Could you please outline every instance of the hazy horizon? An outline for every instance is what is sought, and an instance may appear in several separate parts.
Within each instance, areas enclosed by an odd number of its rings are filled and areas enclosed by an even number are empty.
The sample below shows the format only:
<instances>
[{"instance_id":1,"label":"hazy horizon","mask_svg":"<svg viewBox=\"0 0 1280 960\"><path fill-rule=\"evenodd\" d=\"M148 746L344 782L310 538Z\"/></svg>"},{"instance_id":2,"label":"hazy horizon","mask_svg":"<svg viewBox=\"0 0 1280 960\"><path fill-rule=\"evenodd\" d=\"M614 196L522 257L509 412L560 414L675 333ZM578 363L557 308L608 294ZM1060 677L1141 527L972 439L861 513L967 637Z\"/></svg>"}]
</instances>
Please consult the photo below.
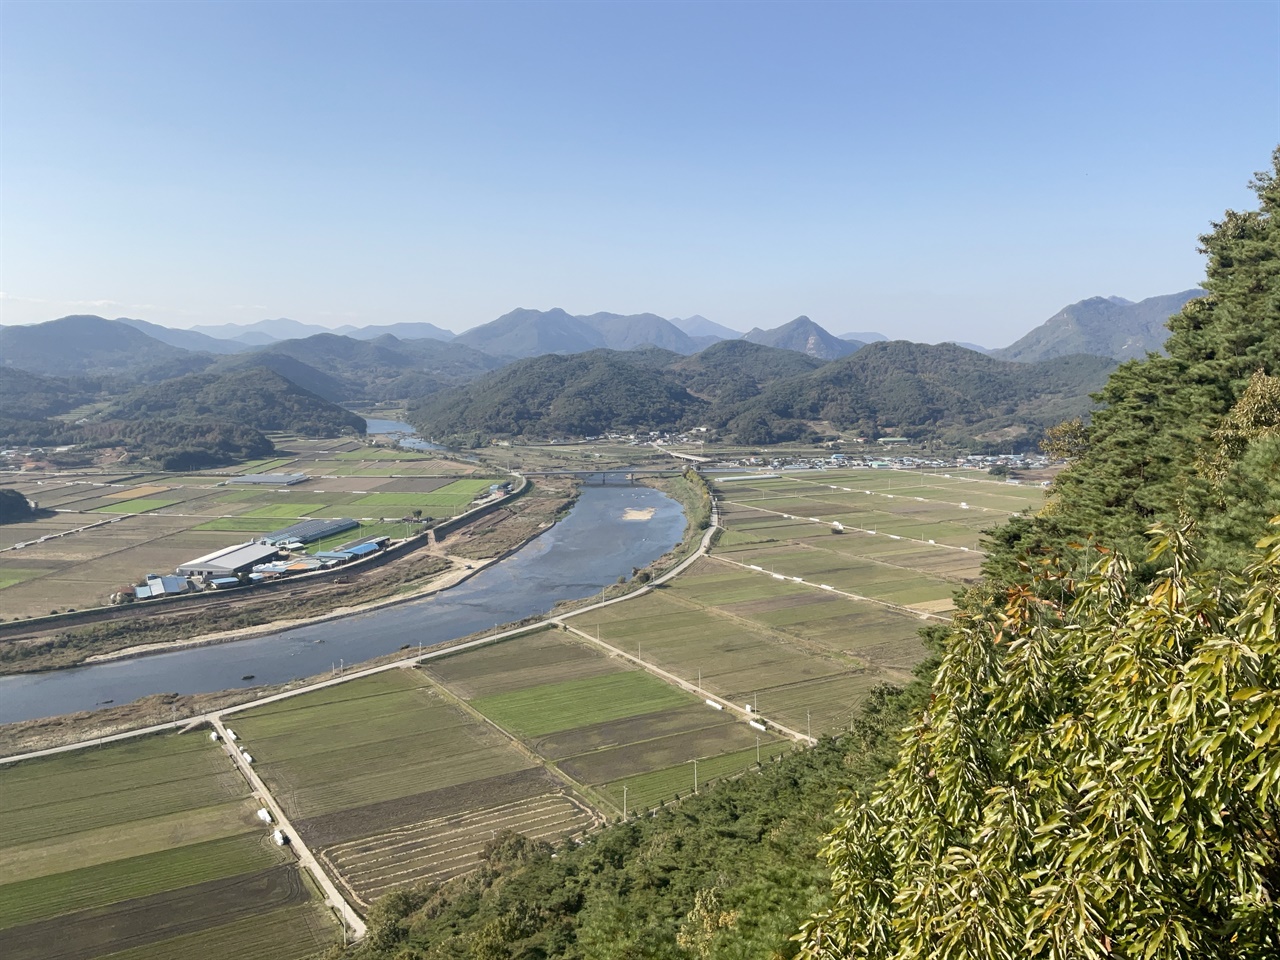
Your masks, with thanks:
<instances>
[{"instance_id":1,"label":"hazy horizon","mask_svg":"<svg viewBox=\"0 0 1280 960\"><path fill-rule=\"evenodd\" d=\"M520 307L704 317L734 329L772 328L805 314L834 334L873 330L905 339L1006 345L1074 301L1115 294L1136 301L1195 287L1204 273L1196 241L1226 209L1253 206L1248 184L1279 138L1280 92L1272 57L1238 55L1269 37L1280 55L1280 5L1229 3L1081 4L231 4L7 3L0 61L0 204L0 324L31 324L75 313L131 317L179 329L282 317L330 328L424 321L459 333Z\"/></svg>"}]
</instances>

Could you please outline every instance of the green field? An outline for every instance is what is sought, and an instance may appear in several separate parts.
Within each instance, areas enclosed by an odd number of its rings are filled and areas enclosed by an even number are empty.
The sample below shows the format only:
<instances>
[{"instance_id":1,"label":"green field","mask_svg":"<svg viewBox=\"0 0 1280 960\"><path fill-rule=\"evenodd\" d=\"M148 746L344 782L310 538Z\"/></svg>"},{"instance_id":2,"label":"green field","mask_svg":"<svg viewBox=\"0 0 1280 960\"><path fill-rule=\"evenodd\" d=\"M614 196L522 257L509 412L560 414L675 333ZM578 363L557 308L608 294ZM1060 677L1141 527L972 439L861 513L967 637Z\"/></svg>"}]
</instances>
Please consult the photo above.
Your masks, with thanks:
<instances>
[{"instance_id":1,"label":"green field","mask_svg":"<svg viewBox=\"0 0 1280 960\"><path fill-rule=\"evenodd\" d=\"M327 506L323 503L282 503L253 508L241 516L249 518L267 518L298 519L304 517L323 516Z\"/></svg>"},{"instance_id":2,"label":"green field","mask_svg":"<svg viewBox=\"0 0 1280 960\"><path fill-rule=\"evenodd\" d=\"M445 699L415 671L394 671L330 688L236 715L228 721L255 756L255 765L291 817L306 819L491 777L528 767L532 763L500 736Z\"/></svg>"},{"instance_id":3,"label":"green field","mask_svg":"<svg viewBox=\"0 0 1280 960\"><path fill-rule=\"evenodd\" d=\"M5 958L89 958L138 949L154 957L181 955L177 940L224 928L229 936L210 957L247 955L276 922L258 915L273 907L295 911L308 932L292 948L296 955L315 952L333 940L336 931L303 884L292 858L273 844L244 782L219 744L210 741L205 732L144 737L0 767L0 950Z\"/></svg>"},{"instance_id":4,"label":"green field","mask_svg":"<svg viewBox=\"0 0 1280 960\"><path fill-rule=\"evenodd\" d=\"M652 808L681 796L694 792L694 773L692 761L688 761L670 767L620 779L599 788L620 807L623 803L624 785L629 812ZM699 760L697 774L699 789L704 789L716 780L748 771L756 765L757 751L753 747ZM796 748L788 742L772 740L766 745L762 743L759 755L763 763Z\"/></svg>"},{"instance_id":5,"label":"green field","mask_svg":"<svg viewBox=\"0 0 1280 960\"><path fill-rule=\"evenodd\" d=\"M694 697L642 671L636 670L543 685L472 701L474 707L504 728L525 736L535 736L679 706L696 701Z\"/></svg>"}]
</instances>

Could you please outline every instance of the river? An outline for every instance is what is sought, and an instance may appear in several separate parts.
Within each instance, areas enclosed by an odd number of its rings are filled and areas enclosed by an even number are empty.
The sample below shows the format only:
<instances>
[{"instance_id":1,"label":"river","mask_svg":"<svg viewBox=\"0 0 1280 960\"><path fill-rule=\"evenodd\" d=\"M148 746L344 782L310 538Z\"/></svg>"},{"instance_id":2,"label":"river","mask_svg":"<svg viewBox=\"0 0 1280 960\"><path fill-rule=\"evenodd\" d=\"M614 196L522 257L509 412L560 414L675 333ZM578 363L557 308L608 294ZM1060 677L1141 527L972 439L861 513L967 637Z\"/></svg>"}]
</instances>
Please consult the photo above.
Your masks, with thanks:
<instances>
[{"instance_id":1,"label":"river","mask_svg":"<svg viewBox=\"0 0 1280 960\"><path fill-rule=\"evenodd\" d=\"M251 639L42 673L0 677L0 724L92 709L108 701L120 704L155 693L196 693L284 682L331 671L342 660L347 666L421 643L423 648L551 610L557 601L591 596L633 569L647 565L680 541L686 521L679 503L652 488L610 485L585 487L567 518L499 563L486 568L462 584L420 600ZM654 509L649 520L623 519L627 509L642 512Z\"/></svg>"},{"instance_id":2,"label":"river","mask_svg":"<svg viewBox=\"0 0 1280 960\"><path fill-rule=\"evenodd\" d=\"M389 435L395 436L398 445L406 449L422 451L445 450L447 448L422 439L415 434L415 429L411 424L401 421L365 417L368 436Z\"/></svg>"}]
</instances>

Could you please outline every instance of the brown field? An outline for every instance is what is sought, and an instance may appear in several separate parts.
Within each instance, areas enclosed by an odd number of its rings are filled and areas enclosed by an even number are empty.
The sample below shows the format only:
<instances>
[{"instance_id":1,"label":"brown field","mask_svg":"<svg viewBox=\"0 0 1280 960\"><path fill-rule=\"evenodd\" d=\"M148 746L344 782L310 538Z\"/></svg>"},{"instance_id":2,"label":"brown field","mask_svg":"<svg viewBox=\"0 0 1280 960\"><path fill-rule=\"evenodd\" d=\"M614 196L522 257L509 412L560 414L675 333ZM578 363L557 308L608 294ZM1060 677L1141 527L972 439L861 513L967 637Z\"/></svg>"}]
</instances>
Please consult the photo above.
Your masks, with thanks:
<instances>
[{"instance_id":1,"label":"brown field","mask_svg":"<svg viewBox=\"0 0 1280 960\"><path fill-rule=\"evenodd\" d=\"M210 881L189 887L12 928L0 932L0 950L8 960L86 960L117 951L150 945L208 928L229 917L241 919L308 902L309 895L295 866L283 864L260 872Z\"/></svg>"},{"instance_id":2,"label":"brown field","mask_svg":"<svg viewBox=\"0 0 1280 960\"><path fill-rule=\"evenodd\" d=\"M504 804L531 798L564 785L543 768L535 766L512 772L314 817L292 821L300 832L319 849L374 834L391 831L403 824L435 819L489 804Z\"/></svg>"},{"instance_id":3,"label":"brown field","mask_svg":"<svg viewBox=\"0 0 1280 960\"><path fill-rule=\"evenodd\" d=\"M364 904L397 886L424 881L441 881L478 867L483 847L501 830L514 829L530 838L556 840L581 832L595 823L595 817L583 805L559 794L545 794L485 808L461 808L466 812L415 823L408 823L395 830L326 848L322 855Z\"/></svg>"}]
</instances>

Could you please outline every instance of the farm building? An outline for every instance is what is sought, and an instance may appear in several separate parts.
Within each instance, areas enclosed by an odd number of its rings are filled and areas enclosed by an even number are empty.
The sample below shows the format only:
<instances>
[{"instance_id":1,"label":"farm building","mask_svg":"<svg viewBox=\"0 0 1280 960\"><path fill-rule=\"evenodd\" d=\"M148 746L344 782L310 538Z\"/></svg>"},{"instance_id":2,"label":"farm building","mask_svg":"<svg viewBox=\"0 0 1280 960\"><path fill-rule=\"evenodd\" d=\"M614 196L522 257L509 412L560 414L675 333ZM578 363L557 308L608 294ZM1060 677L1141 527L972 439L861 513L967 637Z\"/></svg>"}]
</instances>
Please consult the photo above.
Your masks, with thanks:
<instances>
[{"instance_id":1,"label":"farm building","mask_svg":"<svg viewBox=\"0 0 1280 960\"><path fill-rule=\"evenodd\" d=\"M261 539L264 543L274 546L292 542L308 543L323 539L334 534L358 528L358 522L350 518L324 519L306 520L267 534Z\"/></svg>"},{"instance_id":2,"label":"farm building","mask_svg":"<svg viewBox=\"0 0 1280 960\"><path fill-rule=\"evenodd\" d=\"M191 590L192 586L185 576L160 576L153 574L148 574L145 583L134 588L134 595L136 599L141 600L185 593Z\"/></svg>"},{"instance_id":3,"label":"farm building","mask_svg":"<svg viewBox=\"0 0 1280 960\"><path fill-rule=\"evenodd\" d=\"M235 477L231 478L227 483L234 484L264 485L271 486L289 486L308 480L308 475L303 473L267 473L265 474L253 474Z\"/></svg>"},{"instance_id":4,"label":"farm building","mask_svg":"<svg viewBox=\"0 0 1280 960\"><path fill-rule=\"evenodd\" d=\"M225 577L249 571L256 565L276 557L279 551L276 547L253 542L248 542L223 549L180 565L177 569L178 574L184 576Z\"/></svg>"}]
</instances>

